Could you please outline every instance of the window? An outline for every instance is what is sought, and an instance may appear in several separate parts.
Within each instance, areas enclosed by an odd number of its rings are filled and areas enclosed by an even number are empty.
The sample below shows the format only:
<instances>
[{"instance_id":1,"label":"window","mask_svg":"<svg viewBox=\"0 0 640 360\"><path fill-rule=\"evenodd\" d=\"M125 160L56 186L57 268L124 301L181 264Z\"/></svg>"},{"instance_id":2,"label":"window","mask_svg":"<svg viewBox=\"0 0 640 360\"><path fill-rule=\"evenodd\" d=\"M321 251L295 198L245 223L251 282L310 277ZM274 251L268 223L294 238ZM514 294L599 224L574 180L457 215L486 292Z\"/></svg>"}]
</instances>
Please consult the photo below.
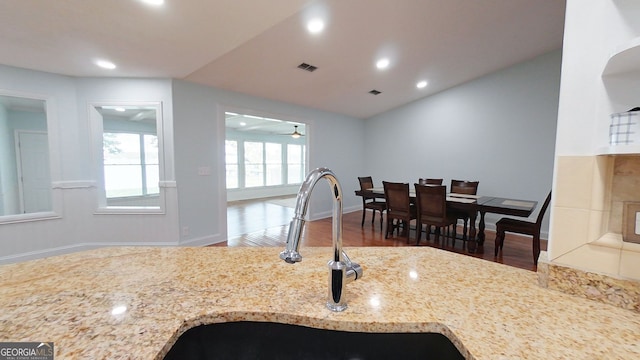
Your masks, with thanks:
<instances>
[{"instance_id":1,"label":"window","mask_svg":"<svg viewBox=\"0 0 640 360\"><path fill-rule=\"evenodd\" d=\"M300 145L292 144L287 144L287 164L288 184L294 184L301 183L303 179L304 175L304 146Z\"/></svg>"},{"instance_id":2,"label":"window","mask_svg":"<svg viewBox=\"0 0 640 360\"><path fill-rule=\"evenodd\" d=\"M129 133L114 133L104 132L103 137L103 150L105 190L107 199L114 198L153 195L159 195L159 185L158 140L156 135Z\"/></svg>"},{"instance_id":3,"label":"window","mask_svg":"<svg viewBox=\"0 0 640 360\"><path fill-rule=\"evenodd\" d=\"M162 112L160 103L137 103L121 104L110 104L90 105L89 109L91 125L94 130L95 141L94 154L98 187L98 212L110 213L119 212L162 213L164 201L162 161Z\"/></svg>"},{"instance_id":4,"label":"window","mask_svg":"<svg viewBox=\"0 0 640 360\"><path fill-rule=\"evenodd\" d=\"M278 185L282 184L282 144L274 143L266 143L265 145L266 181L266 186L274 185Z\"/></svg>"},{"instance_id":5,"label":"window","mask_svg":"<svg viewBox=\"0 0 640 360\"><path fill-rule=\"evenodd\" d=\"M245 168L245 187L255 187L264 185L264 180L263 173L264 175L263 143L259 142L245 142L244 144L245 162L244 160Z\"/></svg>"},{"instance_id":6,"label":"window","mask_svg":"<svg viewBox=\"0 0 640 360\"><path fill-rule=\"evenodd\" d=\"M303 181L306 169L306 143L305 138L306 128L304 124L266 117L225 112L225 142L226 188L236 190L227 194L244 194L236 197L241 198L245 196L260 196L271 193L271 188L278 187L284 188L284 192L289 192ZM239 191L250 188L249 192ZM280 189L274 192L279 193Z\"/></svg>"},{"instance_id":7,"label":"window","mask_svg":"<svg viewBox=\"0 0 640 360\"><path fill-rule=\"evenodd\" d=\"M225 145L226 172L226 184L227 188L231 189L239 187L238 181L239 175L238 171L239 167L238 162L238 141L225 140Z\"/></svg>"},{"instance_id":8,"label":"window","mask_svg":"<svg viewBox=\"0 0 640 360\"><path fill-rule=\"evenodd\" d=\"M305 145L300 145L269 142L225 140L226 175L226 189L232 189L269 186L300 184L304 178L305 173ZM245 158L241 163L239 158ZM242 148L242 154L238 150Z\"/></svg>"}]
</instances>

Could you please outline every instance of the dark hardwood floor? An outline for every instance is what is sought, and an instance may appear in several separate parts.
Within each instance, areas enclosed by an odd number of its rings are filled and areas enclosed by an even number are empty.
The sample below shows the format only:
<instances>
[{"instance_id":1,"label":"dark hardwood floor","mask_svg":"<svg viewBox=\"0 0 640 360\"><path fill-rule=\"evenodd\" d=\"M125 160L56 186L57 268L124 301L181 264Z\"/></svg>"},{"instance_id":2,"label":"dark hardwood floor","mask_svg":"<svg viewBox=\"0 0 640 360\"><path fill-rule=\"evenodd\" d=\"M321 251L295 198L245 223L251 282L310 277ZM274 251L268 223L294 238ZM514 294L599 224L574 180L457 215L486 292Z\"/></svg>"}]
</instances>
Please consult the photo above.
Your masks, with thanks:
<instances>
[{"instance_id":1,"label":"dark hardwood floor","mask_svg":"<svg viewBox=\"0 0 640 360\"><path fill-rule=\"evenodd\" d=\"M274 201L279 199L267 199L269 200L233 202L228 204L228 219L229 237L227 242L219 243L214 246L270 246L281 247L285 246L289 223L293 215L293 207L289 206L283 206ZM485 244L472 254L467 251L466 243L461 240L442 239L435 243L433 234L429 241L425 240L424 232L419 246L430 246L527 270L536 271L536 267L533 262L531 238L507 233L503 250L498 256L494 258L494 244L495 232L487 230ZM343 214L343 243L344 247L369 246L415 246L415 232L411 231L409 244L404 237L393 236L386 240L377 217L375 223L371 224L371 211L367 211L365 226L361 227L361 211ZM307 222L303 232L301 246L331 246L331 231L332 223L330 218ZM546 251L547 241L541 240L541 249ZM460 225L458 235L462 232Z\"/></svg>"}]
</instances>

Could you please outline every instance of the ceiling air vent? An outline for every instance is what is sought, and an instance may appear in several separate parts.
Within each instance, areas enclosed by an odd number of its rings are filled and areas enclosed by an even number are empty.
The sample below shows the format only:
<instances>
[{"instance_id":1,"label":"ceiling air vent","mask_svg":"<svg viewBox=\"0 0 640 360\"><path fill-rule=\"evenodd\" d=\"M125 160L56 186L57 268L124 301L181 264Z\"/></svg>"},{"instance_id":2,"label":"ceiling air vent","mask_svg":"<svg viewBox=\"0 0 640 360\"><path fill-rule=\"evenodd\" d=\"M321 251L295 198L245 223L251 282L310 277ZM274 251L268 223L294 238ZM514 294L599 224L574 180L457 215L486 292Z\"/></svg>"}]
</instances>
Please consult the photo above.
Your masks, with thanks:
<instances>
[{"instance_id":1,"label":"ceiling air vent","mask_svg":"<svg viewBox=\"0 0 640 360\"><path fill-rule=\"evenodd\" d=\"M382 92L374 89L368 92L373 95L377 95L381 93Z\"/></svg>"},{"instance_id":2,"label":"ceiling air vent","mask_svg":"<svg viewBox=\"0 0 640 360\"><path fill-rule=\"evenodd\" d=\"M317 68L318 67L305 63L301 63L301 64L297 66L300 69L305 70L311 72L315 71Z\"/></svg>"}]
</instances>

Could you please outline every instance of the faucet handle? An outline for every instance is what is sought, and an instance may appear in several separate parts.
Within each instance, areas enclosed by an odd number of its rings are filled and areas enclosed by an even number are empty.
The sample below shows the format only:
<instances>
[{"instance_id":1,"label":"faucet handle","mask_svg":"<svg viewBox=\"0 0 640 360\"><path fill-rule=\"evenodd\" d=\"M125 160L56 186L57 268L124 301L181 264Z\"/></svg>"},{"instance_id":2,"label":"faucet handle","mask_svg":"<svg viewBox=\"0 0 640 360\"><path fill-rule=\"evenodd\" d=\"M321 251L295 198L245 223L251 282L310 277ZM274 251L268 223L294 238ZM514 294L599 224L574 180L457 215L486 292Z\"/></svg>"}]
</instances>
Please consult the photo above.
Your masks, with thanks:
<instances>
[{"instance_id":1,"label":"faucet handle","mask_svg":"<svg viewBox=\"0 0 640 360\"><path fill-rule=\"evenodd\" d=\"M362 267L358 264L352 262L349 267L348 265L346 277L347 275L347 282L352 282L350 281L356 280L362 277L363 275L363 271Z\"/></svg>"}]
</instances>

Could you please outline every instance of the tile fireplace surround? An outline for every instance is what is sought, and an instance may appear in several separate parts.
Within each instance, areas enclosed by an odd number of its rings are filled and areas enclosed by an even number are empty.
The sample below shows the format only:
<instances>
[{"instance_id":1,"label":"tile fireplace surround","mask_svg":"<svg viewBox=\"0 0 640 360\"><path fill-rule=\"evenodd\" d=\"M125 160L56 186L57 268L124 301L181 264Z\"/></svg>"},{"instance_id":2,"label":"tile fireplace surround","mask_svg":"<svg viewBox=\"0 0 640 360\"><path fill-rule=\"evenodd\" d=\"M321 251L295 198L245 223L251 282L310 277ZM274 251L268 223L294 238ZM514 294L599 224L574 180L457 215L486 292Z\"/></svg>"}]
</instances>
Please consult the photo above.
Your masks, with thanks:
<instances>
[{"instance_id":1,"label":"tile fireplace surround","mask_svg":"<svg viewBox=\"0 0 640 360\"><path fill-rule=\"evenodd\" d=\"M542 252L539 259L538 272L539 282L541 286L584 297L634 311L640 313L640 244L623 241L623 210L625 202L640 202L640 155L618 155L614 156L568 156L556 158L556 178L552 216L551 241L549 245L549 252ZM549 253L554 257L548 260Z\"/></svg>"}]
</instances>

